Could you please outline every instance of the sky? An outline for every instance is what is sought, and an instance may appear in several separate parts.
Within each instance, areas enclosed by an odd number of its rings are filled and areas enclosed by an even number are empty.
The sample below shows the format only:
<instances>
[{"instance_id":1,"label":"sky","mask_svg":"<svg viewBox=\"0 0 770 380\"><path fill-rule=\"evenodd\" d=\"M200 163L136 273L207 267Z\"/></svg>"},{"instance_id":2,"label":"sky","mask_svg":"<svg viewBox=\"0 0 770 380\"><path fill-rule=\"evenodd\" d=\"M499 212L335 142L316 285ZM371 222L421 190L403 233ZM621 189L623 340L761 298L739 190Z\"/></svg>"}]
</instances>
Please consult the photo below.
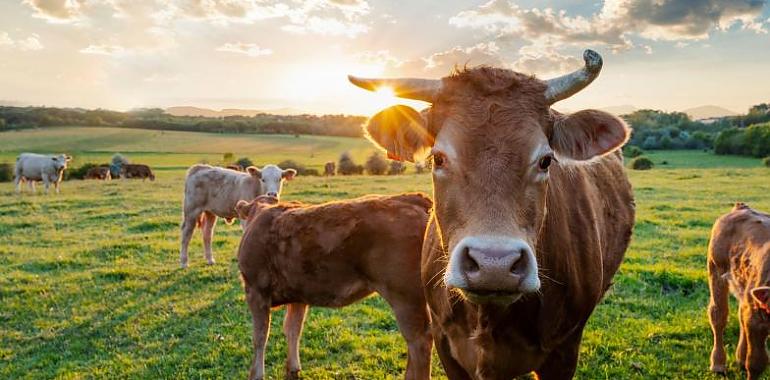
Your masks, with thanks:
<instances>
[{"instance_id":1,"label":"sky","mask_svg":"<svg viewBox=\"0 0 770 380\"><path fill-rule=\"evenodd\" d=\"M369 94L348 84L347 74L366 76L401 76L441 78L457 66L492 65L548 78L577 69L582 65L581 52L588 47L601 53L605 60L603 72L591 86L572 98L558 104L558 109L571 110L626 105L672 111L713 104L743 113L753 104L770 101L770 7L765 0L614 0L596 1L552 0L455 0L413 1L389 0L0 0L0 104L119 109L147 107L194 106L211 108L290 109L313 113L368 115L395 101L386 94Z\"/></svg>"}]
</instances>

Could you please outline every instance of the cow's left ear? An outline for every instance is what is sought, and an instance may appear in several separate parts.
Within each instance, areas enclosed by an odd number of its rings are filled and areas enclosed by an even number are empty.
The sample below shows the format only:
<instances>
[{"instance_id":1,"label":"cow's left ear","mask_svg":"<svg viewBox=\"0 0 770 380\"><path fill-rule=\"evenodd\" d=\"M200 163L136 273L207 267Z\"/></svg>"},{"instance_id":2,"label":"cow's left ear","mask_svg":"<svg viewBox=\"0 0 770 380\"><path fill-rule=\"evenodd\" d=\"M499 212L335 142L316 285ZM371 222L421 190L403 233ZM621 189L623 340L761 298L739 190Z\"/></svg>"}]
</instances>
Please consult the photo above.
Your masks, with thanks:
<instances>
[{"instance_id":1,"label":"cow's left ear","mask_svg":"<svg viewBox=\"0 0 770 380\"><path fill-rule=\"evenodd\" d=\"M287 180L291 180L297 175L297 171L294 169L284 169L282 172L282 178L286 179Z\"/></svg>"},{"instance_id":2,"label":"cow's left ear","mask_svg":"<svg viewBox=\"0 0 770 380\"><path fill-rule=\"evenodd\" d=\"M568 115L563 115L553 111L554 119L552 136L549 137L551 146L558 155L575 160L588 160L614 151L622 146L630 138L630 130L624 121L617 117L605 112L596 110L584 110Z\"/></svg>"},{"instance_id":3,"label":"cow's left ear","mask_svg":"<svg viewBox=\"0 0 770 380\"><path fill-rule=\"evenodd\" d=\"M66 157L66 161L68 162L72 160L72 157L68 155Z\"/></svg>"},{"instance_id":4,"label":"cow's left ear","mask_svg":"<svg viewBox=\"0 0 770 380\"><path fill-rule=\"evenodd\" d=\"M751 290L751 295L754 300L763 305L767 305L768 301L770 297L770 286L759 286Z\"/></svg>"}]
</instances>

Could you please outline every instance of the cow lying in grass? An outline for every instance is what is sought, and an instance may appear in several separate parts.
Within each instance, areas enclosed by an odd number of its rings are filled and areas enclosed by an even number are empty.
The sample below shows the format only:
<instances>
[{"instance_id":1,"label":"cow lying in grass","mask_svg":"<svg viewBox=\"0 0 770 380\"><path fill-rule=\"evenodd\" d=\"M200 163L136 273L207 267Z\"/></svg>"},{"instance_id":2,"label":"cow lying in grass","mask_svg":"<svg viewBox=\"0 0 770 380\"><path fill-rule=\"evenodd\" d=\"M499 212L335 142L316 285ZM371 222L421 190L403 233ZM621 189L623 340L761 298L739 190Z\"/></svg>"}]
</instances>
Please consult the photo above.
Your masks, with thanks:
<instances>
[{"instance_id":1,"label":"cow lying in grass","mask_svg":"<svg viewBox=\"0 0 770 380\"><path fill-rule=\"evenodd\" d=\"M770 264L770 215L758 212L743 203L737 203L732 211L720 217L713 226L708 253L709 282L711 294L709 306L709 316L714 338L714 344L711 355L711 370L718 373L726 373L726 357L723 338L729 312L728 301L728 287L739 302L739 312L740 330L736 356L737 364L748 371L748 379L758 379L766 367L768 360L765 344L770 326Z\"/></svg>"},{"instance_id":2,"label":"cow lying in grass","mask_svg":"<svg viewBox=\"0 0 770 380\"><path fill-rule=\"evenodd\" d=\"M211 247L211 242L215 225L218 217L225 218L229 225L237 216L235 206L239 200L251 200L260 195L266 194L278 197L281 191L283 181L294 179L297 170L291 169L282 169L275 165L267 165L261 169L251 166L247 168L246 173L219 167L198 164L191 167L188 171L185 183L181 238L180 261L182 268L186 268L188 263L188 246L196 226L202 227L204 251L208 264L215 264Z\"/></svg>"},{"instance_id":3,"label":"cow lying in grass","mask_svg":"<svg viewBox=\"0 0 770 380\"><path fill-rule=\"evenodd\" d=\"M348 305L377 291L392 307L400 330L408 345L406 379L430 379L430 356L432 344L429 329L429 318L420 280L420 254L431 201L422 194L403 194L392 196L369 196L348 201L311 206L295 202L278 202L276 198L261 196L250 202L238 201L237 210L240 218L248 221L239 249L239 264L244 282L247 302L253 316L255 356L248 379L264 379L264 352L269 332L271 308L289 303L283 331L288 341L287 378L296 377L300 370L299 341L307 306L340 307Z\"/></svg>"}]
</instances>

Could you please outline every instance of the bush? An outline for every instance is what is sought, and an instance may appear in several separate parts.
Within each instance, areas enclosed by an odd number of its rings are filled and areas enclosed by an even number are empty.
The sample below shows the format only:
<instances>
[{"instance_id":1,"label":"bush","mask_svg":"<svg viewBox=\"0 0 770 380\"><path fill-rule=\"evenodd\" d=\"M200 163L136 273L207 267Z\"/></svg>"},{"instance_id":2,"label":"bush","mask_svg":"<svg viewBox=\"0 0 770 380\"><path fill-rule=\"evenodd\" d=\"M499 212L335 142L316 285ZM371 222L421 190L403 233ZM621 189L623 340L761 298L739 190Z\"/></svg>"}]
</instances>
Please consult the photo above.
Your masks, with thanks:
<instances>
[{"instance_id":1,"label":"bush","mask_svg":"<svg viewBox=\"0 0 770 380\"><path fill-rule=\"evenodd\" d=\"M113 178L120 178L121 169L123 165L131 163L128 158L119 153L117 153L112 156L110 167L110 173Z\"/></svg>"},{"instance_id":2,"label":"bush","mask_svg":"<svg viewBox=\"0 0 770 380\"><path fill-rule=\"evenodd\" d=\"M640 148L638 146L632 145L628 145L624 147L623 148L623 155L630 158L635 158L640 156L643 155L644 151Z\"/></svg>"},{"instance_id":3,"label":"bush","mask_svg":"<svg viewBox=\"0 0 770 380\"><path fill-rule=\"evenodd\" d=\"M310 169L303 165L298 163L293 160L284 160L276 165L283 169L292 168L296 170L298 175L305 176L319 176L319 171L315 169Z\"/></svg>"},{"instance_id":4,"label":"bush","mask_svg":"<svg viewBox=\"0 0 770 380\"><path fill-rule=\"evenodd\" d=\"M419 161L415 163L415 170L417 174L421 174L425 172L426 168L426 166L424 162L423 161Z\"/></svg>"},{"instance_id":5,"label":"bush","mask_svg":"<svg viewBox=\"0 0 770 380\"><path fill-rule=\"evenodd\" d=\"M244 169L250 166L254 166L253 162L248 158L246 157L242 157L237 160L236 163L237 164L244 168Z\"/></svg>"},{"instance_id":6,"label":"bush","mask_svg":"<svg viewBox=\"0 0 770 380\"><path fill-rule=\"evenodd\" d=\"M81 166L76 168L70 168L64 172L64 180L79 179L81 180L84 179L89 170L95 167L102 166L92 163L86 163ZM106 166L108 165L103 165Z\"/></svg>"},{"instance_id":7,"label":"bush","mask_svg":"<svg viewBox=\"0 0 770 380\"><path fill-rule=\"evenodd\" d=\"M770 157L765 157L762 161L763 165L766 167L770 167Z\"/></svg>"},{"instance_id":8,"label":"bush","mask_svg":"<svg viewBox=\"0 0 770 380\"><path fill-rule=\"evenodd\" d=\"M637 170L647 170L652 169L654 165L652 161L649 158L642 156L638 157L637 157L631 161L631 165L632 169Z\"/></svg>"},{"instance_id":9,"label":"bush","mask_svg":"<svg viewBox=\"0 0 770 380\"><path fill-rule=\"evenodd\" d=\"M368 174L373 175L381 175L385 174L388 168L388 164L386 159L378 152L374 151L367 160L365 167Z\"/></svg>"},{"instance_id":10,"label":"bush","mask_svg":"<svg viewBox=\"0 0 770 380\"><path fill-rule=\"evenodd\" d=\"M728 154L734 154L738 155L743 154L747 154L745 147L745 134L744 130L736 128L732 128L719 133L714 142L714 152L721 155Z\"/></svg>"},{"instance_id":11,"label":"bush","mask_svg":"<svg viewBox=\"0 0 770 380\"><path fill-rule=\"evenodd\" d=\"M394 160L390 162L387 174L390 175L400 175L404 173L406 169L406 165L403 162Z\"/></svg>"},{"instance_id":12,"label":"bush","mask_svg":"<svg viewBox=\"0 0 770 380\"><path fill-rule=\"evenodd\" d=\"M0 182L9 182L13 180L14 176L13 169L13 165L8 163L0 163Z\"/></svg>"},{"instance_id":13,"label":"bush","mask_svg":"<svg viewBox=\"0 0 770 380\"><path fill-rule=\"evenodd\" d=\"M342 175L346 175L359 174L363 171L363 166L360 173L358 169L360 165L356 165L352 159L350 153L345 152L340 155L337 167L337 172Z\"/></svg>"},{"instance_id":14,"label":"bush","mask_svg":"<svg viewBox=\"0 0 770 380\"><path fill-rule=\"evenodd\" d=\"M232 152L228 152L223 154L223 162L226 164L232 163L234 159L234 155Z\"/></svg>"}]
</instances>

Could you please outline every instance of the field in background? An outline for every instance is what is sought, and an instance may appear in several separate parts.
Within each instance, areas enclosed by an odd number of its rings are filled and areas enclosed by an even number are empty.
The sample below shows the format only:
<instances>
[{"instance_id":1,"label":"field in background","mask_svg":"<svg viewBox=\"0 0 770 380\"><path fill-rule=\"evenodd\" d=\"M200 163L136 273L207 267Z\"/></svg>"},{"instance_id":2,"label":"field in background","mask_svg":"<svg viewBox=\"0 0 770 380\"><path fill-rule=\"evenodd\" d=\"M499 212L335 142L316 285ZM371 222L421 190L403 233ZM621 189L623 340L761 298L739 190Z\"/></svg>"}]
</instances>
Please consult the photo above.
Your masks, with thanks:
<instances>
[{"instance_id":1,"label":"field in background","mask_svg":"<svg viewBox=\"0 0 770 380\"><path fill-rule=\"evenodd\" d=\"M191 266L187 271L178 270L178 242L184 167L205 155L194 152L182 154L170 153L171 142L156 142L156 131L133 131L147 134L130 142L106 142L98 148L107 159L115 146L136 162L147 162L162 168L156 182L126 181L67 181L60 196L15 195L9 182L0 186L0 378L225 378L245 378L251 357L251 325L234 259L241 228L219 223L215 237L216 266L205 266L198 231L191 247ZM714 219L740 200L770 212L770 172L756 159L714 156L703 152L657 152L648 155L658 165L651 171L628 171L636 193L637 219L633 241L611 292L595 311L585 331L577 379L719 379L707 372L711 337L705 310L708 297L705 262L709 231ZM311 308L301 348L305 379L374 379L399 377L404 371L406 349L385 301L376 296L341 310ZM287 185L284 199L317 202L355 197L363 194L430 190L430 175L408 175L393 177L299 177ZM363 157L371 149L364 140L343 141L338 138L212 135L210 155L217 160L225 150L240 156L240 150L223 147L270 143L273 160L290 158L305 163L294 142L324 140L335 142L315 152L319 163L351 146ZM286 346L280 329L283 311L274 313L266 366L271 378L281 378ZM24 142L4 132L0 136L0 160L15 156L16 147L22 146L27 150L56 150L46 134ZM733 301L727 337L729 351L734 349L738 340ZM89 144L59 135L59 143L88 149ZM729 379L743 378L735 365L731 363ZM444 379L438 360L433 362L435 378ZM140 153L153 145L164 153ZM257 152L242 151L243 155L259 160ZM136 151L127 150L134 142Z\"/></svg>"}]
</instances>

